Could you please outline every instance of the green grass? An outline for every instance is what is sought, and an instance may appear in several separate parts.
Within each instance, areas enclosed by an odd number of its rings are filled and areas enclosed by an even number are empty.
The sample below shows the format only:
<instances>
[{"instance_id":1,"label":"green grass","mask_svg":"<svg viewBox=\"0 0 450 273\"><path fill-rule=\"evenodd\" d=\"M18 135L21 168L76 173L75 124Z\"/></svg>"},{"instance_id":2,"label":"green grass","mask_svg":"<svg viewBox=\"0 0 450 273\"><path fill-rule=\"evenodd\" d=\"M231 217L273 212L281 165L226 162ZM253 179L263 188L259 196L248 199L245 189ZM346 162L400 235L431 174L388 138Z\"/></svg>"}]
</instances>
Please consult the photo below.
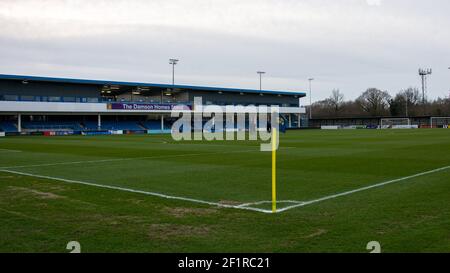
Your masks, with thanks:
<instances>
[{"instance_id":1,"label":"green grass","mask_svg":"<svg viewBox=\"0 0 450 273\"><path fill-rule=\"evenodd\" d=\"M34 177L0 171L0 252L66 252L65 247L68 241L80 241L83 252L364 252L368 241L380 241L383 252L450 252L450 169L423 176L274 214L218 207L177 200ZM29 174L81 181L220 203L233 204L271 200L271 153L259 152L259 142L173 142L169 136L135 136L65 137L13 137L0 139L0 168ZM278 158L278 200L307 201L450 165L450 130L437 130L363 130L335 131L292 131L282 136ZM75 164L54 164L65 162L79 162Z\"/></svg>"}]
</instances>

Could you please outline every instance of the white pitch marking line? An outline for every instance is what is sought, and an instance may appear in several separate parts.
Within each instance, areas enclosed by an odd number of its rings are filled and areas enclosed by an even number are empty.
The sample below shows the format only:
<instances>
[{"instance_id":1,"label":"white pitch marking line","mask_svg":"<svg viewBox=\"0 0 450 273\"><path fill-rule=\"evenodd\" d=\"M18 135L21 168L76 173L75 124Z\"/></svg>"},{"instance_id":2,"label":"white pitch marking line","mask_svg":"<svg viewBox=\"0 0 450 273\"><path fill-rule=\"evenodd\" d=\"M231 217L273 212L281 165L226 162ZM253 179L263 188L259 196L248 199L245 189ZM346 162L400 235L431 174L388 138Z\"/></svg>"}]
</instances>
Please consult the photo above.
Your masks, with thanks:
<instances>
[{"instance_id":1,"label":"white pitch marking line","mask_svg":"<svg viewBox=\"0 0 450 273\"><path fill-rule=\"evenodd\" d=\"M251 203L247 203L239 205L229 205L207 201L196 199L174 196L167 195L159 193L136 190L115 186L111 186L81 181L67 179L47 176L9 170L0 169L0 171L20 175L60 181L69 183L80 184L104 188L148 195L155 196L167 199L180 200L220 207L247 210L271 214L272 210L267 210L250 207L248 206L269 203L272 201L260 201ZM396 179L383 182L349 191L337 194L326 196L318 199L307 201L299 201L289 200L279 201L276 203L298 203L298 204L277 210L277 214L288 210L332 199L375 188L387 185L434 173L450 169L449 165L444 167Z\"/></svg>"},{"instance_id":2,"label":"white pitch marking line","mask_svg":"<svg viewBox=\"0 0 450 273\"><path fill-rule=\"evenodd\" d=\"M218 203L196 199L190 198L167 195L155 192L144 191L115 186L105 185L88 182L61 178L34 174L16 171L8 170L1 170L3 172L25 176L33 177L52 180L69 183L86 185L91 186L110 189L117 190L134 193L137 193L154 196L167 199L186 201L201 204L209 205L218 207L239 209L259 212L266 213L273 213L269 210L247 207L241 207L237 206Z\"/></svg>"},{"instance_id":3,"label":"white pitch marking line","mask_svg":"<svg viewBox=\"0 0 450 273\"><path fill-rule=\"evenodd\" d=\"M0 149L0 152L11 152L16 153L20 153L23 152L19 150L5 149Z\"/></svg>"},{"instance_id":4,"label":"white pitch marking line","mask_svg":"<svg viewBox=\"0 0 450 273\"><path fill-rule=\"evenodd\" d=\"M255 206L265 204L270 204L273 202L271 201L257 201L259 202L245 203L237 206L239 207L239 208ZM280 200L276 202L278 203L276 204L292 203L296 204L300 204L305 203L301 201L287 200Z\"/></svg>"},{"instance_id":5,"label":"white pitch marking line","mask_svg":"<svg viewBox=\"0 0 450 273\"><path fill-rule=\"evenodd\" d=\"M225 144L213 144L205 143L207 144L197 143L187 143L177 142L175 143L171 143L171 145L190 146L194 146L213 147L247 147L252 148L250 147L259 148L259 145L243 145Z\"/></svg>"},{"instance_id":6,"label":"white pitch marking line","mask_svg":"<svg viewBox=\"0 0 450 273\"><path fill-rule=\"evenodd\" d=\"M208 144L193 143L189 143L185 144L181 143L171 143L171 145L191 146L198 145L196 146L211 147L239 147L241 148L245 147L254 148L258 148L261 146L257 145L239 145L221 144L212 144L206 143ZM280 145L279 149L298 149L298 147L290 147L282 146Z\"/></svg>"},{"instance_id":7,"label":"white pitch marking line","mask_svg":"<svg viewBox=\"0 0 450 273\"><path fill-rule=\"evenodd\" d=\"M128 158L121 158L107 159L99 160L77 161L68 162L48 163L42 164L28 165L8 166L0 167L0 170L5 169L30 168L33 167L44 167L48 166L67 165L77 164L92 163L112 162L119 161L141 160L144 159L155 159L174 158L181 157L196 156L200 156L205 155L203 156L222 154L238 153L242 153L259 152L259 150L245 150L243 151L233 151L225 152L205 153L201 153L181 154L177 155L157 156L142 157Z\"/></svg>"},{"instance_id":8,"label":"white pitch marking line","mask_svg":"<svg viewBox=\"0 0 450 273\"><path fill-rule=\"evenodd\" d=\"M449 169L450 169L450 166L446 166L441 168L440 168L420 173L409 176L391 180L372 185L352 190L344 192L337 194L327 196L313 200L303 202L299 204L280 209L276 212L282 212L299 207L301 207L328 200L340 197L367 190L403 181L430 174L443 171Z\"/></svg>"}]
</instances>

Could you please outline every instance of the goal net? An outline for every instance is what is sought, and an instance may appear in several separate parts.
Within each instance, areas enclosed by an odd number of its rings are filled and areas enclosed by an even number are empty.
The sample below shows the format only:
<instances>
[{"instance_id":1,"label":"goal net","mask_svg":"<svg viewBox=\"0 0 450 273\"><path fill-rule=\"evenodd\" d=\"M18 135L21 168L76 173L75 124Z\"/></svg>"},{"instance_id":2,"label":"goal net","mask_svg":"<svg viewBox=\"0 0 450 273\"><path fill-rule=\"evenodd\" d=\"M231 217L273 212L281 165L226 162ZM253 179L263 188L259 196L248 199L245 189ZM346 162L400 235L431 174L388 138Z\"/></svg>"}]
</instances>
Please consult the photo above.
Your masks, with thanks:
<instances>
[{"instance_id":1,"label":"goal net","mask_svg":"<svg viewBox=\"0 0 450 273\"><path fill-rule=\"evenodd\" d=\"M431 117L430 122L430 127L433 128L450 128L450 117Z\"/></svg>"},{"instance_id":2,"label":"goal net","mask_svg":"<svg viewBox=\"0 0 450 273\"><path fill-rule=\"evenodd\" d=\"M416 126L411 125L411 122L409 118L384 118L386 119L381 119L380 129L406 129L419 128Z\"/></svg>"}]
</instances>

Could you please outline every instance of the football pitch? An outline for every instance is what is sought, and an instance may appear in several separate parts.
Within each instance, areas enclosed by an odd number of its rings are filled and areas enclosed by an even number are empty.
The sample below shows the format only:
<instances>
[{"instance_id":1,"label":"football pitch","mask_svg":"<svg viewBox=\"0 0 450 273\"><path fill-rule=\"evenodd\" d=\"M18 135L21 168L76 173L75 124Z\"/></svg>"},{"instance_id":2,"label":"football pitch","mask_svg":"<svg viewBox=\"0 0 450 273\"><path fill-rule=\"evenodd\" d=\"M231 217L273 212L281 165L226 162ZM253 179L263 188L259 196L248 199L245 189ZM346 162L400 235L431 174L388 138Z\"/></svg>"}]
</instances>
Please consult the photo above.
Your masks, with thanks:
<instances>
[{"instance_id":1,"label":"football pitch","mask_svg":"<svg viewBox=\"0 0 450 273\"><path fill-rule=\"evenodd\" d=\"M251 141L177 142L167 135L87 136L49 137L9 137L0 140L0 252L67 252L66 245L69 241L79 241L83 252L367 252L366 246L369 241L379 241L383 252L450 252L450 130L441 129L418 130L394 130L290 131L280 137L280 147L277 153L277 213L271 213L271 152L260 152L260 143Z\"/></svg>"}]
</instances>

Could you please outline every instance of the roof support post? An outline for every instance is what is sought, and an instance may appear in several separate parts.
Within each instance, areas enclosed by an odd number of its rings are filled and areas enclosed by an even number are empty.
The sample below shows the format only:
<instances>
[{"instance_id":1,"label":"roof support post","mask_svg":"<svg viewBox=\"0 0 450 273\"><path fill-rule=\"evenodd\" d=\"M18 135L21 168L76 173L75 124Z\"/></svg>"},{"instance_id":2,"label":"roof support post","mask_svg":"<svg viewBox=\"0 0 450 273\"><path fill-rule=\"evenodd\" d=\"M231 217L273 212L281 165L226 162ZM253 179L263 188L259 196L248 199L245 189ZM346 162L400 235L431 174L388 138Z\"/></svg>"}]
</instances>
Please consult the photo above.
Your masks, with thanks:
<instances>
[{"instance_id":1,"label":"roof support post","mask_svg":"<svg viewBox=\"0 0 450 273\"><path fill-rule=\"evenodd\" d=\"M22 114L18 113L17 120L17 128L19 133L22 132L22 124L21 120L22 121L21 115Z\"/></svg>"},{"instance_id":2,"label":"roof support post","mask_svg":"<svg viewBox=\"0 0 450 273\"><path fill-rule=\"evenodd\" d=\"M101 130L101 116L102 115L98 114L97 124L98 130Z\"/></svg>"}]
</instances>

